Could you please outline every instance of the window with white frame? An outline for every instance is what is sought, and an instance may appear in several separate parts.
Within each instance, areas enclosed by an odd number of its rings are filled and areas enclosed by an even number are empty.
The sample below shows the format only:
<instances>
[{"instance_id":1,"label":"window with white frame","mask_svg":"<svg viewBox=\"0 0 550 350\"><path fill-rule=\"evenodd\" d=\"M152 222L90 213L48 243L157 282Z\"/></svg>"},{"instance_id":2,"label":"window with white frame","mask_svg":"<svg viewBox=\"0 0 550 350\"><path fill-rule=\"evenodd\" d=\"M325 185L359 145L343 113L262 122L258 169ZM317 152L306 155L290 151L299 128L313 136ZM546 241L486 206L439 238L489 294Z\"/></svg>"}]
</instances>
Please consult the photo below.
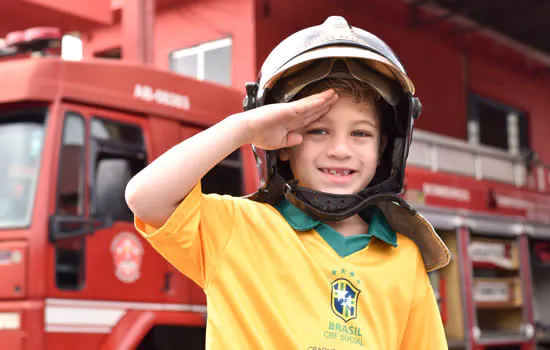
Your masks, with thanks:
<instances>
[{"instance_id":1,"label":"window with white frame","mask_svg":"<svg viewBox=\"0 0 550 350\"><path fill-rule=\"evenodd\" d=\"M225 38L218 40L204 43L193 47L180 49L173 51L170 55L170 70L174 71L180 74L194 77L200 80L206 80L215 82L226 85L231 85L231 62L232 38Z\"/></svg>"}]
</instances>

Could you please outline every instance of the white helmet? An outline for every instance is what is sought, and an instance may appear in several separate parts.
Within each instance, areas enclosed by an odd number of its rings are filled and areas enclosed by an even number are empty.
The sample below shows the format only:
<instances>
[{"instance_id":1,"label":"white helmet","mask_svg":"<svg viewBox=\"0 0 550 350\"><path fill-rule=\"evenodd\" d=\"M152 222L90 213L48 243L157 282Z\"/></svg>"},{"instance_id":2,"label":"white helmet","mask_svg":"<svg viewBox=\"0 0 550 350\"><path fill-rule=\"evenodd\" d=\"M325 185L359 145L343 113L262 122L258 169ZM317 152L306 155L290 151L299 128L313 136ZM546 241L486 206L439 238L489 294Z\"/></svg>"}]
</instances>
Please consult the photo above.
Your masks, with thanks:
<instances>
[{"instance_id":1,"label":"white helmet","mask_svg":"<svg viewBox=\"0 0 550 350\"><path fill-rule=\"evenodd\" d=\"M349 195L337 195L325 193L298 186L296 182L282 176L281 163L277 160L276 151L268 151L253 146L261 181L261 188L249 198L262 202L275 203L280 200L282 195L309 215L324 220L340 220L355 214L367 206L379 200L394 200L413 211L398 195L403 190L405 166L413 130L413 123L421 111L421 104L414 95L415 89L402 64L389 46L376 36L364 30L350 26L343 17L331 16L321 25L307 28L294 33L283 41L269 54L262 67L257 82L246 84L247 95L243 106L247 110L266 104L289 101L307 85L324 78L335 77L359 80L372 86L380 95L389 107L383 117L383 124L391 126L387 133L388 142L373 179L369 185L357 194Z\"/></svg>"}]
</instances>

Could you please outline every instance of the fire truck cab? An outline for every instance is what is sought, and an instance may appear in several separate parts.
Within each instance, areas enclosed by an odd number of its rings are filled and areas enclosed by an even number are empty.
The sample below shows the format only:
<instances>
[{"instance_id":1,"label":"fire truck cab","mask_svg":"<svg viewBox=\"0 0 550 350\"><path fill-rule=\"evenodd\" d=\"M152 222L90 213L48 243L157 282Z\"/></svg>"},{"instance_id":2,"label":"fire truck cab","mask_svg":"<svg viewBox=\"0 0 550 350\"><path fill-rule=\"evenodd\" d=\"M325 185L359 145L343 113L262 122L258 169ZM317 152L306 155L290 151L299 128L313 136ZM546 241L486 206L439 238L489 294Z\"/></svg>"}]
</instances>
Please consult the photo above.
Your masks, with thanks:
<instances>
[{"instance_id":1,"label":"fire truck cab","mask_svg":"<svg viewBox=\"0 0 550 350\"><path fill-rule=\"evenodd\" d=\"M3 84L0 88L0 236L0 348L13 350L32 349L203 349L206 309L203 291L178 273L137 234L133 225L133 215L126 206L124 192L127 181L149 162L173 145L229 115L241 111L243 95L237 91L137 64L108 60L66 61L55 55L60 39L47 30L47 37L26 32L12 38L4 49L0 69ZM240 182L241 154L236 152L210 172L203 182L206 190L239 194L252 185ZM221 175L231 184L218 181Z\"/></svg>"}]
</instances>

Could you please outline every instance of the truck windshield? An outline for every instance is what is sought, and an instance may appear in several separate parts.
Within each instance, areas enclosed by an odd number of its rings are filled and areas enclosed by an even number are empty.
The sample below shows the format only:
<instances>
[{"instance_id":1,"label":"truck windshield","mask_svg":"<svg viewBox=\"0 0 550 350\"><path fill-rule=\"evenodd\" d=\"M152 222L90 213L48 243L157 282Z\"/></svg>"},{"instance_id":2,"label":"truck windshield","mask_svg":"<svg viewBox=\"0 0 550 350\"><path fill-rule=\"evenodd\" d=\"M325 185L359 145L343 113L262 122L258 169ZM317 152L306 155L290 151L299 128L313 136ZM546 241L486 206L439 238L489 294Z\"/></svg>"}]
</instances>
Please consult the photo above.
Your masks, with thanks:
<instances>
[{"instance_id":1,"label":"truck windshield","mask_svg":"<svg viewBox=\"0 0 550 350\"><path fill-rule=\"evenodd\" d=\"M46 112L42 110L34 110L11 112L0 112L0 228L20 228L30 226L32 212L43 144L44 124Z\"/></svg>"}]
</instances>

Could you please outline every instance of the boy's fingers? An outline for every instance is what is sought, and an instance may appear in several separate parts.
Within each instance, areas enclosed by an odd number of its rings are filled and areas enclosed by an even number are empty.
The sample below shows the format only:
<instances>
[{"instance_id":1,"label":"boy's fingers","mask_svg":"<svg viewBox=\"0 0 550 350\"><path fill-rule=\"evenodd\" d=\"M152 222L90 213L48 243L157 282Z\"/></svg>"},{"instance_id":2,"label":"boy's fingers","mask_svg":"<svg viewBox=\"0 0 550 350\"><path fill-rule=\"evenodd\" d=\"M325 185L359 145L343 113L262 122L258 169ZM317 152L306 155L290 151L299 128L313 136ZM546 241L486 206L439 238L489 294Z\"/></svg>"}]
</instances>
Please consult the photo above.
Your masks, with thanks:
<instances>
[{"instance_id":1,"label":"boy's fingers","mask_svg":"<svg viewBox=\"0 0 550 350\"><path fill-rule=\"evenodd\" d=\"M323 116L330 110L335 102L338 98L338 97L339 96L335 95L323 105L320 108L313 110L308 111L302 118L302 123L301 121L302 126L305 126L309 124Z\"/></svg>"},{"instance_id":2,"label":"boy's fingers","mask_svg":"<svg viewBox=\"0 0 550 350\"><path fill-rule=\"evenodd\" d=\"M333 89L329 89L315 95L320 98L329 99L334 95L336 94L335 90Z\"/></svg>"},{"instance_id":3,"label":"boy's fingers","mask_svg":"<svg viewBox=\"0 0 550 350\"><path fill-rule=\"evenodd\" d=\"M303 139L303 135L302 135L298 133L291 132L287 134L286 145L283 147L291 147L302 143Z\"/></svg>"},{"instance_id":4,"label":"boy's fingers","mask_svg":"<svg viewBox=\"0 0 550 350\"><path fill-rule=\"evenodd\" d=\"M295 101L296 105L294 107L295 112L299 115L309 114L311 112L324 107L325 105L334 103L337 99L337 95L332 88L321 93L313 95L297 101Z\"/></svg>"},{"instance_id":5,"label":"boy's fingers","mask_svg":"<svg viewBox=\"0 0 550 350\"><path fill-rule=\"evenodd\" d=\"M305 115L312 110L314 110L323 104L324 104L324 100L322 99L314 99L310 100L302 100L296 101L294 105L293 104L292 109L296 116L300 117L301 116Z\"/></svg>"},{"instance_id":6,"label":"boy's fingers","mask_svg":"<svg viewBox=\"0 0 550 350\"><path fill-rule=\"evenodd\" d=\"M313 111L315 112L307 114L302 120L301 127L304 127L310 124L325 115L330 110L331 106L329 105L319 110Z\"/></svg>"}]
</instances>

